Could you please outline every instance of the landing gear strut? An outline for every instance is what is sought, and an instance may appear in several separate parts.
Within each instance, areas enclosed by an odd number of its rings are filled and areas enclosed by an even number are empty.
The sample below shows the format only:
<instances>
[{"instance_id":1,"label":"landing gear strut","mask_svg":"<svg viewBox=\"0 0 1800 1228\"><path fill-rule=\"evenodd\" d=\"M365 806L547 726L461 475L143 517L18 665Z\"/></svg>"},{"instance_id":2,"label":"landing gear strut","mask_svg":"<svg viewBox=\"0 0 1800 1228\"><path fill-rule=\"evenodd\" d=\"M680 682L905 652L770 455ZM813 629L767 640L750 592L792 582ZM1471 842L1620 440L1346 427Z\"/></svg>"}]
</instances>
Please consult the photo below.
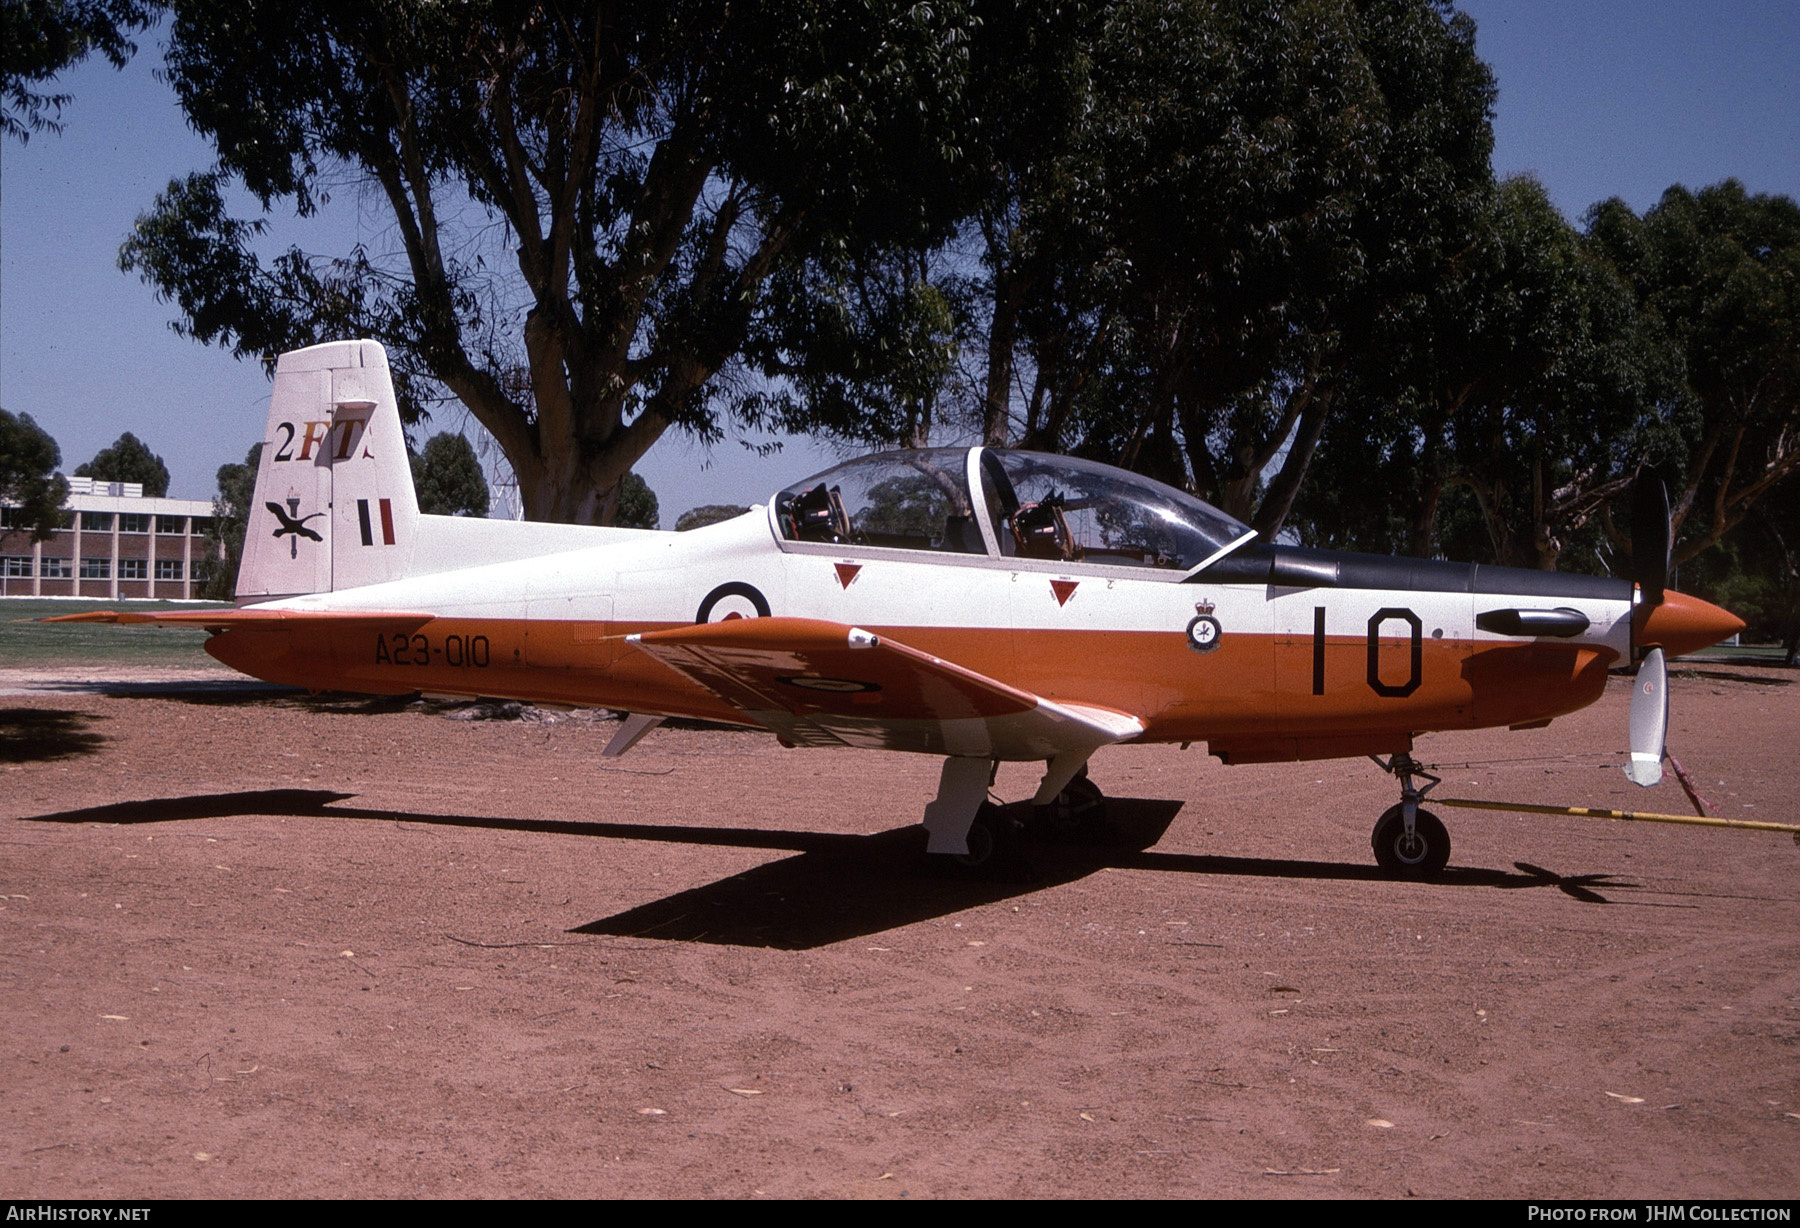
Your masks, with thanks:
<instances>
[{"instance_id":1,"label":"landing gear strut","mask_svg":"<svg viewBox=\"0 0 1800 1228\"><path fill-rule=\"evenodd\" d=\"M1094 835L1104 830L1106 814L1106 799L1100 788L1091 781L1085 767L1048 803L1034 806L1034 822L1039 831L1054 839L1070 840Z\"/></svg>"},{"instance_id":2,"label":"landing gear strut","mask_svg":"<svg viewBox=\"0 0 1800 1228\"><path fill-rule=\"evenodd\" d=\"M942 769L937 797L925 808L924 825L928 833L926 866L953 876L1029 881L1032 876L1028 846L1031 836L1067 841L1102 838L1109 829L1105 826L1106 800L1101 790L1086 777L1086 755L1070 753L1051 758L1030 809L997 805L987 799L998 765L996 761L967 757L948 757Z\"/></svg>"},{"instance_id":3,"label":"landing gear strut","mask_svg":"<svg viewBox=\"0 0 1800 1228\"><path fill-rule=\"evenodd\" d=\"M1427 879L1438 875L1449 862L1450 838L1442 822L1432 813L1420 808L1419 804L1442 779L1424 770L1409 753L1400 752L1385 760L1370 756L1377 765L1397 778L1401 782L1402 801L1384 812L1375 825L1371 839L1374 855L1379 866L1393 876L1414 879ZM1415 776L1427 782L1421 787L1414 783Z\"/></svg>"},{"instance_id":4,"label":"landing gear strut","mask_svg":"<svg viewBox=\"0 0 1800 1228\"><path fill-rule=\"evenodd\" d=\"M1017 823L1006 810L986 800L998 764L994 761L967 757L952 757L944 761L937 798L925 808L924 824L929 834L925 864L931 872L962 878L1014 879L1028 873Z\"/></svg>"}]
</instances>

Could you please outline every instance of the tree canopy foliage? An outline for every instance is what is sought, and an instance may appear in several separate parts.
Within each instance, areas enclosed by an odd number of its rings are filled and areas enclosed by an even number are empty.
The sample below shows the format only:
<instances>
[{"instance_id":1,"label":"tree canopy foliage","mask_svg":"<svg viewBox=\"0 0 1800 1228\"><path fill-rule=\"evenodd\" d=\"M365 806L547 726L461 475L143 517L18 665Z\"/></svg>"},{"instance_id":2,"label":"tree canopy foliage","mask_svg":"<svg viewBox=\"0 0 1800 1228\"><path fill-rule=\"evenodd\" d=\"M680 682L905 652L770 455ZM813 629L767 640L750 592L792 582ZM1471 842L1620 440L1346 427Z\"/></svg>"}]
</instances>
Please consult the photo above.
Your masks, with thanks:
<instances>
[{"instance_id":1,"label":"tree canopy foliage","mask_svg":"<svg viewBox=\"0 0 1800 1228\"><path fill-rule=\"evenodd\" d=\"M1640 217L1615 198L1594 207L1587 220L1592 239L1633 286L1645 309L1669 328L1685 361L1685 385L1700 410L1686 421L1673 512L1681 531L1675 560L1689 561L1747 519L1759 500L1800 468L1800 205L1789 197L1749 193L1739 181L1730 180L1693 192L1677 184Z\"/></svg>"},{"instance_id":2,"label":"tree canopy foliage","mask_svg":"<svg viewBox=\"0 0 1800 1228\"><path fill-rule=\"evenodd\" d=\"M67 481L56 471L61 462L60 450L54 439L27 414L15 415L0 408L0 501L14 509L13 518L18 527L30 529L36 541L48 540L52 532L62 524L68 489Z\"/></svg>"},{"instance_id":3,"label":"tree canopy foliage","mask_svg":"<svg viewBox=\"0 0 1800 1228\"><path fill-rule=\"evenodd\" d=\"M748 506L708 504L693 508L681 514L675 525L675 531L681 532L732 519L742 515L749 511Z\"/></svg>"},{"instance_id":4,"label":"tree canopy foliage","mask_svg":"<svg viewBox=\"0 0 1800 1228\"><path fill-rule=\"evenodd\" d=\"M427 514L484 517L489 509L489 492L485 474L472 446L464 436L457 433L443 432L432 435L418 453L409 449L409 459L420 511Z\"/></svg>"},{"instance_id":5,"label":"tree canopy foliage","mask_svg":"<svg viewBox=\"0 0 1800 1228\"><path fill-rule=\"evenodd\" d=\"M985 5L972 59L970 104L983 120L963 188L969 200L957 239L934 250L846 262L788 262L778 277L810 291L789 296L788 342L801 405L790 421L873 443L918 444L933 418L968 421L984 439L1120 462L1198 492L1271 536L1284 526L1326 421L1359 356L1423 320L1431 287L1474 248L1490 195L1492 77L1474 54L1474 25L1440 5L1413 0L1265 5L1131 0L1119 4Z\"/></svg>"},{"instance_id":6,"label":"tree canopy foliage","mask_svg":"<svg viewBox=\"0 0 1800 1228\"><path fill-rule=\"evenodd\" d=\"M62 72L96 51L120 69L137 50L130 34L146 29L154 22L158 5L151 0L8 0L0 9L0 134L26 143L33 132L61 130L60 114L71 99L69 95L39 92Z\"/></svg>"},{"instance_id":7,"label":"tree canopy foliage","mask_svg":"<svg viewBox=\"0 0 1800 1228\"><path fill-rule=\"evenodd\" d=\"M628 473L621 482L614 523L620 527L654 530L660 527L659 503L655 494L641 476L635 473Z\"/></svg>"},{"instance_id":8,"label":"tree canopy foliage","mask_svg":"<svg viewBox=\"0 0 1800 1228\"><path fill-rule=\"evenodd\" d=\"M1146 2L1106 7L1088 38L1086 102L1063 151L1020 199L1008 248L988 250L991 267L1017 252L1016 277L1047 293L1023 296L1018 317L1032 376L1019 436L1028 444L1125 462L1193 490L1270 536L1281 530L1349 365L1371 345L1413 323L1423 289L1470 244L1490 182L1492 77L1475 56L1473 23L1426 3L1169 6ZM997 371L991 346L988 405L999 402Z\"/></svg>"},{"instance_id":9,"label":"tree canopy foliage","mask_svg":"<svg viewBox=\"0 0 1800 1228\"><path fill-rule=\"evenodd\" d=\"M124 433L111 445L101 450L90 461L76 467L74 475L109 482L141 483L145 497L164 497L167 493L170 477L166 464L130 431Z\"/></svg>"},{"instance_id":10,"label":"tree canopy foliage","mask_svg":"<svg viewBox=\"0 0 1800 1228\"><path fill-rule=\"evenodd\" d=\"M202 596L215 600L230 601L235 597L236 580L242 558L245 536L263 444L259 442L251 446L243 464L227 463L219 468L216 476L218 492L213 501L214 513L208 536L208 557L221 560L206 576Z\"/></svg>"},{"instance_id":11,"label":"tree canopy foliage","mask_svg":"<svg viewBox=\"0 0 1800 1228\"><path fill-rule=\"evenodd\" d=\"M776 263L815 252L852 252L940 233L954 220L946 188L968 120L961 98L971 21L959 3L661 0L609 5L492 2L425 6L386 0L348 6L317 0L175 0L165 69L192 124L218 148L218 166L169 185L123 247L120 261L181 307L180 331L255 358L335 336L371 336L387 344L410 415L444 391L460 400L501 444L530 518L590 522L608 514L624 473L672 425L715 439L723 416L742 401L732 374ZM395 223L397 249L315 257L294 249L266 264L254 250L263 222L228 215L228 184L309 215L344 180L366 182Z\"/></svg>"}]
</instances>

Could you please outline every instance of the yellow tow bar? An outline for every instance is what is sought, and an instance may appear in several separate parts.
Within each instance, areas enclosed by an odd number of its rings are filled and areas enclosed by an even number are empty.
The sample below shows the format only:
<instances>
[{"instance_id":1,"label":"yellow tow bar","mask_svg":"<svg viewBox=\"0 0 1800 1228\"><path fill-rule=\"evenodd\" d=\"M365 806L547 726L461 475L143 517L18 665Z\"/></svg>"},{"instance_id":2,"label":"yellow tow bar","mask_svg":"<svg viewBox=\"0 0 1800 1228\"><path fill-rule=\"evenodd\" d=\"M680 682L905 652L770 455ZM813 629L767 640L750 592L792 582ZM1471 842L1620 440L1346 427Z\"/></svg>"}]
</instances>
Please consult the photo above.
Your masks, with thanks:
<instances>
[{"instance_id":1,"label":"yellow tow bar","mask_svg":"<svg viewBox=\"0 0 1800 1228\"><path fill-rule=\"evenodd\" d=\"M1472 809L1497 810L1564 816L1587 817L1618 821L1630 821L1778 832L1790 834L1800 843L1800 825L1709 817L1625 811L1585 807L1567 807L1537 804L1442 798L1432 797L1426 804Z\"/></svg>"}]
</instances>

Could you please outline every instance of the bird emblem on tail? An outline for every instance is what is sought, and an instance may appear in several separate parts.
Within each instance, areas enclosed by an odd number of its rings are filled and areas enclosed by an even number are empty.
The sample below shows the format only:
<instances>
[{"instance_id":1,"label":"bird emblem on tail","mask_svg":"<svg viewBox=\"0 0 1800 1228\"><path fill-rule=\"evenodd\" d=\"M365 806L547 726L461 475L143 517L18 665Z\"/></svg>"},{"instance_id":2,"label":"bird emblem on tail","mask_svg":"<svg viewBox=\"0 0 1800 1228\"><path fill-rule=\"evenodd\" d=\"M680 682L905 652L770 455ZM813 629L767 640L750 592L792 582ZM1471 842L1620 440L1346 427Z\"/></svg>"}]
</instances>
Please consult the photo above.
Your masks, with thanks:
<instances>
[{"instance_id":1,"label":"bird emblem on tail","mask_svg":"<svg viewBox=\"0 0 1800 1228\"><path fill-rule=\"evenodd\" d=\"M307 527L305 523L326 513L320 512L303 517L298 516L299 499L289 499L289 511L284 511L279 503L267 500L264 505L281 523L272 535L278 539L285 535L292 535L293 539L290 543L290 556L297 556L298 539L303 536L313 541L322 543L323 539L319 533Z\"/></svg>"}]
</instances>

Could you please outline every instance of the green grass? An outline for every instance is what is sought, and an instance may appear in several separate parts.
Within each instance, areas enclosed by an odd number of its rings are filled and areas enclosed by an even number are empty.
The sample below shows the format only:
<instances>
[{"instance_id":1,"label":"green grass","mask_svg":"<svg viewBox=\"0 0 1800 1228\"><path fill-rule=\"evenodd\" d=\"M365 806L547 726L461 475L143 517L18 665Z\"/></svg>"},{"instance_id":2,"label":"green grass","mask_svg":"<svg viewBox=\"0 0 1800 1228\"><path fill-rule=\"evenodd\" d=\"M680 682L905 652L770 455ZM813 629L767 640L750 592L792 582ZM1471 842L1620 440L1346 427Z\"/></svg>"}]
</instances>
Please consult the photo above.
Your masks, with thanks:
<instances>
[{"instance_id":1,"label":"green grass","mask_svg":"<svg viewBox=\"0 0 1800 1228\"><path fill-rule=\"evenodd\" d=\"M59 667L109 665L174 668L211 667L225 669L203 651L206 631L197 629L101 624L58 624L36 621L49 617L100 610L129 610L135 612L220 608L192 602L0 598L0 668Z\"/></svg>"}]
</instances>

